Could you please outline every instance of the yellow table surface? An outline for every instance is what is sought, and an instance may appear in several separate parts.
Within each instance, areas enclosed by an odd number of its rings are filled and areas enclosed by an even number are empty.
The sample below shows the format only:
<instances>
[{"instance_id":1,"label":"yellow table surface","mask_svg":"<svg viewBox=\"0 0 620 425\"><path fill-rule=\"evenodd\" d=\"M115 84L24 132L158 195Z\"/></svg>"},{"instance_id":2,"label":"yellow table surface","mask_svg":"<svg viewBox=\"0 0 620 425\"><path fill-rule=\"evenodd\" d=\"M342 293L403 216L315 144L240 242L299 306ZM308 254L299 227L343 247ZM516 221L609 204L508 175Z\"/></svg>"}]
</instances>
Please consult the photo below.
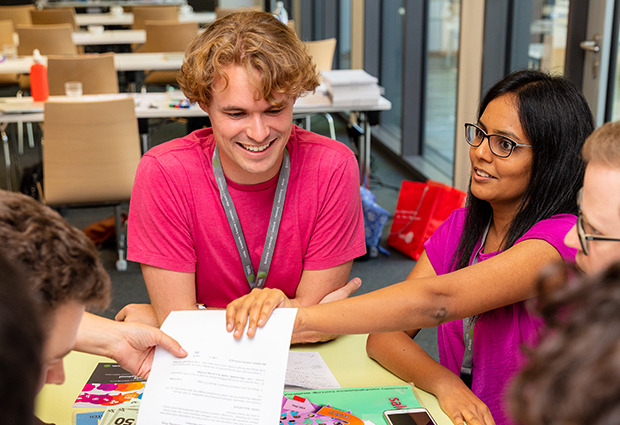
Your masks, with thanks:
<instances>
[{"instance_id":1,"label":"yellow table surface","mask_svg":"<svg viewBox=\"0 0 620 425\"><path fill-rule=\"evenodd\" d=\"M365 349L366 335L347 335L327 343L302 345L293 347L295 351L309 352L318 351L342 387L355 387L393 385L401 385L405 382L397 377L367 356ZM76 352L71 352L65 359L66 382L62 385L45 385L37 398L36 413L41 420L59 425L68 425L72 423L73 412L86 412L96 410L92 408L72 408L73 403L99 362L112 362L108 358ZM421 405L427 408L435 420L440 425L448 425L452 423L440 408L434 396L419 389L414 389L415 393Z\"/></svg>"}]
</instances>

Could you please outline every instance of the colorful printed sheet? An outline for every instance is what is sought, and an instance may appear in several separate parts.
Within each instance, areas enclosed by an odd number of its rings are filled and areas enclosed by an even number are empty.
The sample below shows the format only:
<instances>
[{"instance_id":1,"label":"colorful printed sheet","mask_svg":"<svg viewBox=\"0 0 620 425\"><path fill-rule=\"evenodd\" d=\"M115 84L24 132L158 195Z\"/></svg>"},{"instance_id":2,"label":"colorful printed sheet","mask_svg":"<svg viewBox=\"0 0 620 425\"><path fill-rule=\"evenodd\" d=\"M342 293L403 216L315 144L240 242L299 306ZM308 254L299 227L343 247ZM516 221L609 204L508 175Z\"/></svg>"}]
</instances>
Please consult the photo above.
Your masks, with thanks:
<instances>
[{"instance_id":1,"label":"colorful printed sheet","mask_svg":"<svg viewBox=\"0 0 620 425\"><path fill-rule=\"evenodd\" d=\"M141 397L145 384L144 380L132 374L121 367L116 363L99 363L93 373L75 401L72 407L101 407L116 406Z\"/></svg>"}]
</instances>

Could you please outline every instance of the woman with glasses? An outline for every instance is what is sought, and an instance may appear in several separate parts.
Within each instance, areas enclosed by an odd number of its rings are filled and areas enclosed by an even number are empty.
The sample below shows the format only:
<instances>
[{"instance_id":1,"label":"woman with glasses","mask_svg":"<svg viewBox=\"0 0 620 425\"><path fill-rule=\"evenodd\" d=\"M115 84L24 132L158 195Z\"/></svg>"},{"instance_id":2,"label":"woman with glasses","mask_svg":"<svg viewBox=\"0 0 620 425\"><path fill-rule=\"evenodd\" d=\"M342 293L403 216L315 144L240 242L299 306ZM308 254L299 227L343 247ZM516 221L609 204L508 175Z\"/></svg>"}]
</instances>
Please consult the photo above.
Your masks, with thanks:
<instances>
[{"instance_id":1,"label":"woman with glasses","mask_svg":"<svg viewBox=\"0 0 620 425\"><path fill-rule=\"evenodd\" d=\"M456 424L510 424L504 409L504 389L522 362L520 347L524 342L534 342L541 322L526 310L523 301L538 295L536 281L542 266L562 260L574 261L575 251L564 244L564 237L576 221L577 206L575 200L583 178L583 166L579 154L584 141L594 128L593 119L585 99L568 80L536 71L520 71L504 78L489 90L479 106L478 122L465 125L465 140L470 146L471 175L467 206L454 212L426 243L424 252L406 281L347 300L299 309L294 331L315 330L334 333L382 333L369 336L367 347L369 355L406 381L436 395L442 408ZM257 325L262 327L274 306L288 306L286 298L273 291L262 291L233 302L228 308L228 329L240 338L249 315L248 335L253 335ZM438 326L440 365L428 355L412 340L419 328Z\"/></svg>"}]
</instances>

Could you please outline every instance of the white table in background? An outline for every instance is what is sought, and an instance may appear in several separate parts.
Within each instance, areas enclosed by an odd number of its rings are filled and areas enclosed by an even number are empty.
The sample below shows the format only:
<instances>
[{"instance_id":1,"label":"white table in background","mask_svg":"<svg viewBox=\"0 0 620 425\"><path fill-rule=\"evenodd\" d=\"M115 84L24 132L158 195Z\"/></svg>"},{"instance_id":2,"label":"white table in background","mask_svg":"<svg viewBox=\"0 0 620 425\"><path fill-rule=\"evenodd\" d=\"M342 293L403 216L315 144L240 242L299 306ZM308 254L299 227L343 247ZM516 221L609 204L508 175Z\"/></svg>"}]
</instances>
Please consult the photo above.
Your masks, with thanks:
<instances>
[{"instance_id":1,"label":"white table in background","mask_svg":"<svg viewBox=\"0 0 620 425\"><path fill-rule=\"evenodd\" d=\"M79 26L99 25L110 26L131 26L133 23L133 13L125 13L117 15L109 13L88 13L84 14L76 14L76 21ZM188 14L179 14L179 21L184 22L197 22L201 25L208 24L216 20L215 12L195 12Z\"/></svg>"},{"instance_id":2,"label":"white table in background","mask_svg":"<svg viewBox=\"0 0 620 425\"><path fill-rule=\"evenodd\" d=\"M72 36L73 40L76 45L108 45L131 44L144 44L146 41L146 30L137 30L123 29L121 30L106 30L100 33L97 33L89 31L75 31Z\"/></svg>"},{"instance_id":3,"label":"white table in background","mask_svg":"<svg viewBox=\"0 0 620 425\"><path fill-rule=\"evenodd\" d=\"M169 52L167 53L116 53L114 56L115 66L117 71L132 71L155 70L179 70L183 62L184 53ZM6 60L0 63L0 74L16 74L14 73L28 74L34 61L32 56L21 56L16 59ZM43 63L47 65L47 57L43 55Z\"/></svg>"},{"instance_id":4,"label":"white table in background","mask_svg":"<svg viewBox=\"0 0 620 425\"><path fill-rule=\"evenodd\" d=\"M333 106L328 96L322 91L299 98L293 108L293 114L317 114L321 113L360 112L359 125L363 130L358 143L360 151L360 183L368 182L370 168L371 130L368 116L368 112L387 110L391 109L391 103L382 96L376 104L367 106L349 105ZM173 99L184 98L180 92L175 92L171 94L159 93L126 93L111 95L87 95L80 97L81 101L94 101L132 96L136 103L136 114L138 119L183 117L187 118L208 116L198 105L193 105L189 108L175 108L170 106ZM44 121L43 102L34 102L29 96L21 99L13 98L0 98L0 125L11 123L38 122ZM48 100L55 101L76 101L76 99L63 96L53 96ZM146 134L142 134L142 149L144 153L148 149L148 140ZM9 183L11 170L10 155L5 155L7 166L7 174ZM10 113L2 112L3 108L2 105L16 106ZM8 140L3 140L5 152L9 152L9 145ZM23 150L23 137L18 143L18 148Z\"/></svg>"},{"instance_id":5,"label":"white table in background","mask_svg":"<svg viewBox=\"0 0 620 425\"><path fill-rule=\"evenodd\" d=\"M38 8L72 7L77 8L108 7L120 5L125 6L163 5L178 5L187 4L187 0L122 0L122 2L118 0L78 0L70 1L72 0L54 1L40 0L36 2Z\"/></svg>"},{"instance_id":6,"label":"white table in background","mask_svg":"<svg viewBox=\"0 0 620 425\"><path fill-rule=\"evenodd\" d=\"M77 45L97 45L130 44L143 44L146 40L146 30L136 30L124 29L122 30L106 30L99 33L88 31L74 31L72 35L73 42ZM17 33L14 33L13 38L15 46L19 44L19 37Z\"/></svg>"}]
</instances>

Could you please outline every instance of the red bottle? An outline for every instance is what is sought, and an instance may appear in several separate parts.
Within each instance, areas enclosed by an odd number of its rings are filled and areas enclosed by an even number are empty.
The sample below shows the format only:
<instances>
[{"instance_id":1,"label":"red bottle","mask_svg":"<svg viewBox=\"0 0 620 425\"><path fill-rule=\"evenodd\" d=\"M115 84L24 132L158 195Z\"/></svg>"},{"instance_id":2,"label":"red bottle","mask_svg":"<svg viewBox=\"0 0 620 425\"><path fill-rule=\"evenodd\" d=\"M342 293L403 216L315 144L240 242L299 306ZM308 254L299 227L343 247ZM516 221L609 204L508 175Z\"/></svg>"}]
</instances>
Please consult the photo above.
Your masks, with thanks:
<instances>
[{"instance_id":1,"label":"red bottle","mask_svg":"<svg viewBox=\"0 0 620 425\"><path fill-rule=\"evenodd\" d=\"M33 53L34 63L31 67L30 74L30 84L31 94L34 101L45 101L49 96L49 90L47 68L42 62L42 58L38 50L36 48Z\"/></svg>"}]
</instances>

